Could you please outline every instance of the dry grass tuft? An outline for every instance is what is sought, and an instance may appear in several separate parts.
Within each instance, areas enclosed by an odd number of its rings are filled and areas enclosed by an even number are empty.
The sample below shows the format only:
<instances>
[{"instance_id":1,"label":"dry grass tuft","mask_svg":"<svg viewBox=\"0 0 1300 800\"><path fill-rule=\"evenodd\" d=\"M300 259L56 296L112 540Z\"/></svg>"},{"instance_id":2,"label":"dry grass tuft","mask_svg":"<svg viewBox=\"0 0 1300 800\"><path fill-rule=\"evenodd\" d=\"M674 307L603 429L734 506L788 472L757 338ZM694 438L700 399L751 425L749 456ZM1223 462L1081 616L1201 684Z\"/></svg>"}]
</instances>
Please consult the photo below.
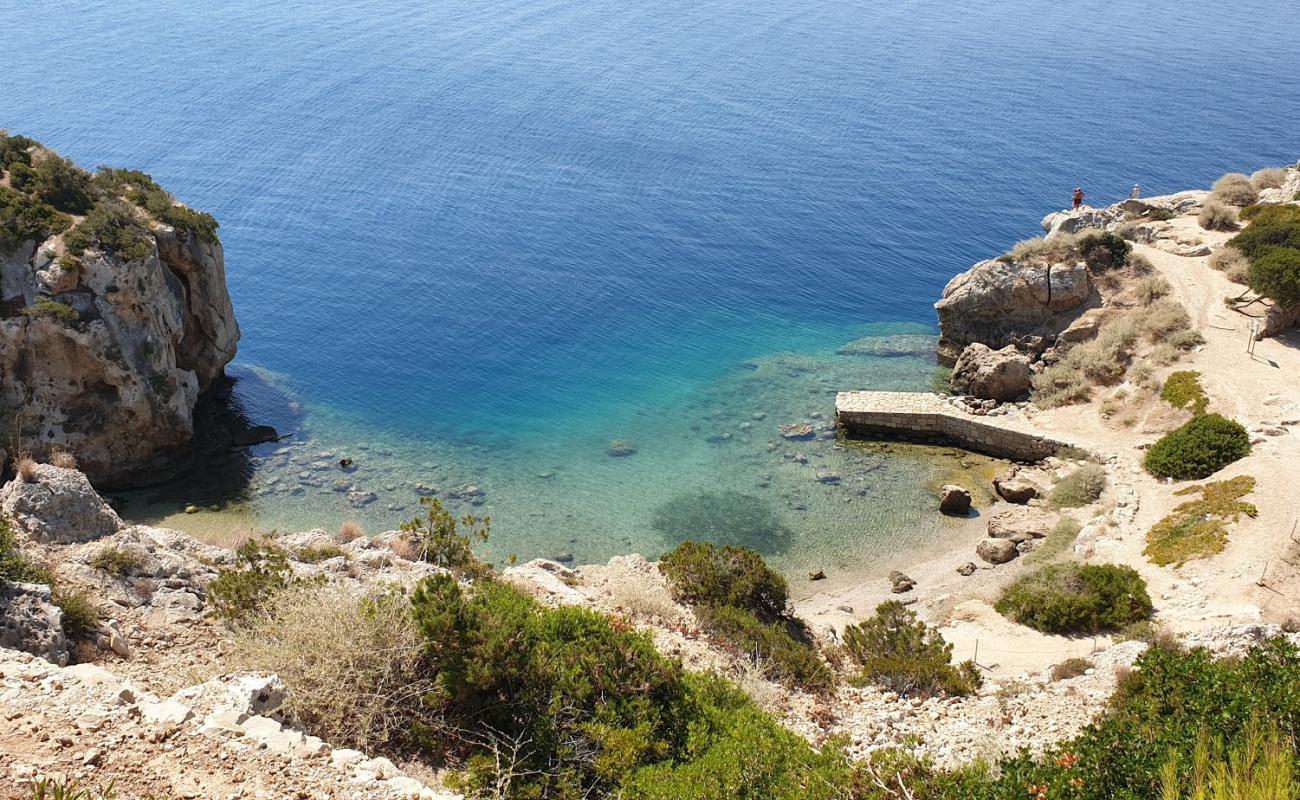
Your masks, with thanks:
<instances>
[{"instance_id":1,"label":"dry grass tuft","mask_svg":"<svg viewBox=\"0 0 1300 800\"><path fill-rule=\"evenodd\" d=\"M221 528L195 531L189 534L195 539L205 544L233 551L249 540L259 538L257 533L253 530L248 528Z\"/></svg>"},{"instance_id":2,"label":"dry grass tuft","mask_svg":"<svg viewBox=\"0 0 1300 800\"><path fill-rule=\"evenodd\" d=\"M653 592L633 581L612 583L609 588L611 605L629 616L635 621L675 623L682 621L684 615L682 609L671 601L666 592Z\"/></svg>"},{"instance_id":3,"label":"dry grass tuft","mask_svg":"<svg viewBox=\"0 0 1300 800\"><path fill-rule=\"evenodd\" d=\"M1077 237L1061 233L1051 238L1037 237L1018 242L1004 258L1011 261L1023 262L1028 261L1039 261L1058 262L1077 259L1079 255Z\"/></svg>"},{"instance_id":4,"label":"dry grass tuft","mask_svg":"<svg viewBox=\"0 0 1300 800\"><path fill-rule=\"evenodd\" d=\"M1202 228L1209 230L1228 231L1233 231L1237 229L1237 212L1232 206L1212 196L1205 201L1198 215L1198 222Z\"/></svg>"},{"instance_id":5,"label":"dry grass tuft","mask_svg":"<svg viewBox=\"0 0 1300 800\"><path fill-rule=\"evenodd\" d=\"M1249 176L1241 173L1227 173L1218 180L1213 186L1210 200L1217 199L1221 202L1240 207L1251 205L1257 200L1258 193Z\"/></svg>"},{"instance_id":6,"label":"dry grass tuft","mask_svg":"<svg viewBox=\"0 0 1300 800\"><path fill-rule=\"evenodd\" d=\"M338 536L339 541L343 543L350 542L365 536L365 531L356 521L346 520L341 524Z\"/></svg>"},{"instance_id":7,"label":"dry grass tuft","mask_svg":"<svg viewBox=\"0 0 1300 800\"><path fill-rule=\"evenodd\" d=\"M36 472L37 462L27 453L21 453L17 456L15 467L17 475L22 481L30 483L38 481Z\"/></svg>"},{"instance_id":8,"label":"dry grass tuft","mask_svg":"<svg viewBox=\"0 0 1300 800\"><path fill-rule=\"evenodd\" d=\"M401 748L411 734L412 723L426 712L420 698L438 689L431 670L425 662L426 645L411 616L409 603L400 595L361 597L336 586L313 586L284 592L270 602L267 615L239 635L230 657L239 668L276 672L291 690L284 711L293 724L335 745L387 753Z\"/></svg>"},{"instance_id":9,"label":"dry grass tuft","mask_svg":"<svg viewBox=\"0 0 1300 800\"><path fill-rule=\"evenodd\" d=\"M1150 276L1139 279L1134 286L1134 297L1141 306L1149 306L1154 302L1166 296L1171 288L1167 281L1161 276Z\"/></svg>"},{"instance_id":10,"label":"dry grass tuft","mask_svg":"<svg viewBox=\"0 0 1300 800\"><path fill-rule=\"evenodd\" d=\"M1286 181L1287 176L1285 170L1280 168L1266 168L1257 171L1251 175L1250 181L1252 186L1257 190L1281 187Z\"/></svg>"},{"instance_id":11,"label":"dry grass tuft","mask_svg":"<svg viewBox=\"0 0 1300 800\"><path fill-rule=\"evenodd\" d=\"M1247 256L1239 250L1231 246L1224 246L1213 253L1209 258L1207 263L1213 269L1224 272L1226 278L1232 282L1244 285L1248 277L1250 262Z\"/></svg>"},{"instance_id":12,"label":"dry grass tuft","mask_svg":"<svg viewBox=\"0 0 1300 800\"><path fill-rule=\"evenodd\" d=\"M49 461L51 465L61 468L74 470L79 468L75 457L71 452L61 449L54 449L51 454Z\"/></svg>"}]
</instances>

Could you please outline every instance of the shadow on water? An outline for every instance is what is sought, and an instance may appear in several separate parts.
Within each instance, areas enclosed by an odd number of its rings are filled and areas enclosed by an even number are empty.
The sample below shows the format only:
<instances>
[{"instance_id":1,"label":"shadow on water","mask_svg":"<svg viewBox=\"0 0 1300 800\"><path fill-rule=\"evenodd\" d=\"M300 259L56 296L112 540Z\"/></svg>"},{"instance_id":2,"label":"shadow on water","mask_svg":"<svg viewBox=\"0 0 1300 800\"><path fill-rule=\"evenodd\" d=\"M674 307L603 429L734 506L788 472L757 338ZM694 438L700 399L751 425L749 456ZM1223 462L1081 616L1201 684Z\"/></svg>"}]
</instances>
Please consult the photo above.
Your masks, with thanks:
<instances>
[{"instance_id":1,"label":"shadow on water","mask_svg":"<svg viewBox=\"0 0 1300 800\"><path fill-rule=\"evenodd\" d=\"M794 531L782 522L770 504L762 498L731 490L678 495L654 510L651 525L668 540L667 548L687 539L746 546L766 555L776 555L788 550L794 537Z\"/></svg>"},{"instance_id":2,"label":"shadow on water","mask_svg":"<svg viewBox=\"0 0 1300 800\"><path fill-rule=\"evenodd\" d=\"M146 488L115 493L114 502L133 522L155 523L192 505L212 510L222 510L249 499L249 483L254 473L253 457L273 450L280 445L276 442L238 447L235 440L258 425L269 425L282 435L298 430L303 422L301 406L259 372L242 368L232 368L226 380L216 385L201 398L194 411L195 433L187 465L171 480Z\"/></svg>"}]
</instances>

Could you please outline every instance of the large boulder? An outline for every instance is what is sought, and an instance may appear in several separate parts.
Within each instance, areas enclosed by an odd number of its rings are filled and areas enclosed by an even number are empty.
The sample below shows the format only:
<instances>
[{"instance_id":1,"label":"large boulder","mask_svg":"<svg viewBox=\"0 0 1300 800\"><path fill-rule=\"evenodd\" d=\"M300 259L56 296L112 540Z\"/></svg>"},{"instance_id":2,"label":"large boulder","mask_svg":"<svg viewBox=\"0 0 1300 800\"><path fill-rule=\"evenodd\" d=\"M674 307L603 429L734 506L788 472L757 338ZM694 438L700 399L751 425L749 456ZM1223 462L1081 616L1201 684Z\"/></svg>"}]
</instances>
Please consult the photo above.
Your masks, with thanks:
<instances>
[{"instance_id":1,"label":"large boulder","mask_svg":"<svg viewBox=\"0 0 1300 800\"><path fill-rule=\"evenodd\" d=\"M1029 335L1055 334L1068 325L1073 316L1067 313L1085 304L1093 295L1093 287L1085 263L1051 264L1033 261L987 260L954 277L944 288L942 297L935 305L941 331L939 355L946 363L953 363L967 345L978 342L997 349Z\"/></svg>"},{"instance_id":2,"label":"large boulder","mask_svg":"<svg viewBox=\"0 0 1300 800\"><path fill-rule=\"evenodd\" d=\"M954 392L979 398L1001 401L1015 400L1029 391L1032 379L1031 360L1011 345L995 351L980 343L973 343L965 347L957 361L952 374L950 385Z\"/></svg>"},{"instance_id":3,"label":"large boulder","mask_svg":"<svg viewBox=\"0 0 1300 800\"><path fill-rule=\"evenodd\" d=\"M96 492L85 475L79 471L46 464L33 466L26 478L20 475L0 489L0 511L13 520L20 530L35 542L65 544L91 541L116 532L124 527L123 522Z\"/></svg>"},{"instance_id":4,"label":"large boulder","mask_svg":"<svg viewBox=\"0 0 1300 800\"><path fill-rule=\"evenodd\" d=\"M997 539L1005 539L1017 544L1046 537L1056 523L1053 515L1038 508L1023 506L1017 506L1005 509L989 517L987 524L987 532L989 537Z\"/></svg>"},{"instance_id":5,"label":"large boulder","mask_svg":"<svg viewBox=\"0 0 1300 800\"><path fill-rule=\"evenodd\" d=\"M182 464L194 431L194 409L201 394L221 380L225 366L234 358L239 334L226 285L222 247L215 237L175 228L136 209L134 251L124 255L99 248L93 238L79 258L67 261L66 233L19 242L12 250L0 251L0 408L22 409L21 425L0 426L0 436L43 461L55 447L72 452L83 470L99 485L130 485L159 480ZM22 313L39 302L45 313Z\"/></svg>"},{"instance_id":6,"label":"large boulder","mask_svg":"<svg viewBox=\"0 0 1300 800\"><path fill-rule=\"evenodd\" d=\"M976 553L982 560L992 564L1001 564L1006 563L1018 557L1019 551L1015 543L1006 539L984 539L977 544Z\"/></svg>"},{"instance_id":7,"label":"large boulder","mask_svg":"<svg viewBox=\"0 0 1300 800\"><path fill-rule=\"evenodd\" d=\"M42 584L4 583L0 585L0 647L24 651L61 666L66 665L68 660L68 643L62 627L62 611L52 602L51 587Z\"/></svg>"},{"instance_id":8,"label":"large boulder","mask_svg":"<svg viewBox=\"0 0 1300 800\"><path fill-rule=\"evenodd\" d=\"M940 512L946 515L963 516L968 514L971 507L972 499L970 492L963 487L956 485L945 485L941 487L939 508Z\"/></svg>"},{"instance_id":9,"label":"large boulder","mask_svg":"<svg viewBox=\"0 0 1300 800\"><path fill-rule=\"evenodd\" d=\"M1039 496L1041 492L1040 488L1034 483L1020 476L1019 469L1013 469L993 479L993 485L996 493L1007 502L1022 505Z\"/></svg>"}]
</instances>

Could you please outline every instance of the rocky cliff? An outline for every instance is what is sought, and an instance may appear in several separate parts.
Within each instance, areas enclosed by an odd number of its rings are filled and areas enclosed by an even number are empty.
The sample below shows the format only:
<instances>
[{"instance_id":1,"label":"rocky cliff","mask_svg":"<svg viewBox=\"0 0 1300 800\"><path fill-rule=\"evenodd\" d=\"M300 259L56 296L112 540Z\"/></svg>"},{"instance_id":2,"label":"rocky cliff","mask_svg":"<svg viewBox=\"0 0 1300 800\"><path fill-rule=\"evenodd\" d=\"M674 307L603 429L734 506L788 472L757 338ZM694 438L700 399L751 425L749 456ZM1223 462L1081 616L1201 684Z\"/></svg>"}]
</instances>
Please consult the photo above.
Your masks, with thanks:
<instances>
[{"instance_id":1,"label":"rocky cliff","mask_svg":"<svg viewBox=\"0 0 1300 800\"><path fill-rule=\"evenodd\" d=\"M28 139L0 134L0 403L0 441L10 452L25 451L44 459L55 449L68 450L97 485L132 485L166 477L183 457L194 431L193 411L201 395L223 378L223 367L233 359L240 334L226 287L222 249L212 217L183 207L143 173L103 168L91 175Z\"/></svg>"}]
</instances>

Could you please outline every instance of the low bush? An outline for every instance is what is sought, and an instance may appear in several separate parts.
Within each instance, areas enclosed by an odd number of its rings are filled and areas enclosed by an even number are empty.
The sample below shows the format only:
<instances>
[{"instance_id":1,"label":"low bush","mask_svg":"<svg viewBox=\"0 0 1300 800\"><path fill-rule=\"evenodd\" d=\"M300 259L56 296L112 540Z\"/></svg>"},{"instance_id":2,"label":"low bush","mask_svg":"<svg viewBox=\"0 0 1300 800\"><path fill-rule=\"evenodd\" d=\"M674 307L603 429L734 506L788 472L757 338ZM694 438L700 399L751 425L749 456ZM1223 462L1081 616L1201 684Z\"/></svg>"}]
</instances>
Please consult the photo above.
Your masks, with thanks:
<instances>
[{"instance_id":1,"label":"low bush","mask_svg":"<svg viewBox=\"0 0 1300 800\"><path fill-rule=\"evenodd\" d=\"M1165 279L1159 276L1150 276L1139 279L1134 286L1134 295L1140 305L1145 306L1150 306L1156 301L1168 295L1171 287Z\"/></svg>"},{"instance_id":2,"label":"low bush","mask_svg":"<svg viewBox=\"0 0 1300 800\"><path fill-rule=\"evenodd\" d=\"M686 541L661 558L659 568L666 578L675 599L686 604L738 607L749 611L763 621L774 621L786 615L788 588L785 580L780 574L769 568L758 553L745 547L730 545L718 547L710 543Z\"/></svg>"},{"instance_id":3,"label":"low bush","mask_svg":"<svg viewBox=\"0 0 1300 800\"><path fill-rule=\"evenodd\" d=\"M51 451L49 459L49 463L54 466L64 469L78 469L78 463L74 454L67 450L56 448Z\"/></svg>"},{"instance_id":4,"label":"low bush","mask_svg":"<svg viewBox=\"0 0 1300 800\"><path fill-rule=\"evenodd\" d=\"M33 175L28 187L41 201L65 213L80 215L90 210L94 204L91 192L91 175L67 159L51 154L40 160L33 168Z\"/></svg>"},{"instance_id":5,"label":"low bush","mask_svg":"<svg viewBox=\"0 0 1300 800\"><path fill-rule=\"evenodd\" d=\"M915 616L912 611L897 601L887 601L877 607L875 616L846 628L843 636L845 653L862 668L858 680L881 686L901 694L930 696L937 695L959 696L969 694L978 689L982 683L982 678L973 662L967 661L955 666L951 662L952 646Z\"/></svg>"},{"instance_id":6,"label":"low bush","mask_svg":"<svg viewBox=\"0 0 1300 800\"><path fill-rule=\"evenodd\" d=\"M1178 216L1173 209L1164 207L1153 207L1146 212L1146 216L1151 220L1156 221L1168 221Z\"/></svg>"},{"instance_id":7,"label":"low bush","mask_svg":"<svg viewBox=\"0 0 1300 800\"><path fill-rule=\"evenodd\" d=\"M1059 634L1093 634L1116 629L1151 615L1152 605L1143 580L1131 567L1117 565L1085 565L1072 562L1045 566L1019 579L1005 590L995 606L998 612L1020 623L1046 633Z\"/></svg>"},{"instance_id":8,"label":"low bush","mask_svg":"<svg viewBox=\"0 0 1300 800\"><path fill-rule=\"evenodd\" d=\"M0 588L8 582L23 583L36 583L50 585L54 583L54 577L50 569L22 553L16 538L8 521L0 514Z\"/></svg>"},{"instance_id":9,"label":"low bush","mask_svg":"<svg viewBox=\"0 0 1300 800\"><path fill-rule=\"evenodd\" d=\"M144 562L142 557L138 553L122 547L109 545L99 550L88 563L94 568L115 576L124 576L132 574L141 568Z\"/></svg>"},{"instance_id":10,"label":"low bush","mask_svg":"<svg viewBox=\"0 0 1300 800\"><path fill-rule=\"evenodd\" d=\"M31 784L31 790L27 800L123 800L117 792L113 781L96 787L81 784L76 779L66 780L59 778L43 777ZM152 800L153 795L149 795L144 800Z\"/></svg>"},{"instance_id":11,"label":"low bush","mask_svg":"<svg viewBox=\"0 0 1300 800\"><path fill-rule=\"evenodd\" d=\"M399 526L416 558L449 570L461 577L482 577L491 573L491 566L478 559L473 548L473 541L486 542L490 535L490 518L467 514L458 518L443 506L439 499L425 496L418 500L425 509L425 514Z\"/></svg>"},{"instance_id":12,"label":"low bush","mask_svg":"<svg viewBox=\"0 0 1300 800\"><path fill-rule=\"evenodd\" d=\"M1274 188L1280 188L1286 181L1287 175L1286 170L1279 168L1265 168L1257 171L1251 175L1250 179L1253 189L1260 190Z\"/></svg>"},{"instance_id":13,"label":"low bush","mask_svg":"<svg viewBox=\"0 0 1300 800\"><path fill-rule=\"evenodd\" d=\"M1163 626L1152 620L1140 620L1123 627L1111 636L1116 643L1128 641L1140 641L1152 646L1158 646L1170 649L1181 649L1177 637Z\"/></svg>"},{"instance_id":14,"label":"low bush","mask_svg":"<svg viewBox=\"0 0 1300 800\"><path fill-rule=\"evenodd\" d=\"M438 690L425 653L427 647L414 621L407 598L401 595L358 596L339 586L301 586L278 593L265 604L265 613L240 632L229 656L235 668L275 672L289 688L288 700L281 711L297 726L337 746L391 753L411 745L412 730L422 714L422 698Z\"/></svg>"},{"instance_id":15,"label":"low bush","mask_svg":"<svg viewBox=\"0 0 1300 800\"><path fill-rule=\"evenodd\" d=\"M834 678L826 664L807 640L808 634L799 623L789 620L765 623L748 610L733 606L698 606L695 614L702 626L712 635L721 639L745 658L763 667L769 677L789 686L797 686L808 691L825 692L833 688Z\"/></svg>"},{"instance_id":16,"label":"low bush","mask_svg":"<svg viewBox=\"0 0 1300 800\"><path fill-rule=\"evenodd\" d=\"M346 553L337 545L325 545L300 547L294 554L294 559L304 563L316 563L338 557L346 557Z\"/></svg>"},{"instance_id":17,"label":"low bush","mask_svg":"<svg viewBox=\"0 0 1300 800\"><path fill-rule=\"evenodd\" d=\"M1056 483L1049 493L1047 498L1049 506L1056 509L1075 508L1091 504L1099 499L1107 484L1107 474L1104 468L1096 464L1084 464Z\"/></svg>"},{"instance_id":18,"label":"low bush","mask_svg":"<svg viewBox=\"0 0 1300 800\"><path fill-rule=\"evenodd\" d=\"M1058 263L1075 260L1080 256L1077 237L1070 234L1058 234L1050 238L1037 237L1019 242L1007 253L997 259L1006 262L1037 262Z\"/></svg>"},{"instance_id":19,"label":"low bush","mask_svg":"<svg viewBox=\"0 0 1300 800\"><path fill-rule=\"evenodd\" d=\"M1225 246L1213 252L1207 263L1213 269L1223 272L1226 278L1232 282L1244 284L1248 279L1250 263L1249 259L1239 250L1231 246Z\"/></svg>"},{"instance_id":20,"label":"low bush","mask_svg":"<svg viewBox=\"0 0 1300 800\"><path fill-rule=\"evenodd\" d=\"M1247 278L1249 287L1259 294L1287 306L1300 304L1300 249L1289 247L1277 247L1254 260L1249 269Z\"/></svg>"},{"instance_id":21,"label":"low bush","mask_svg":"<svg viewBox=\"0 0 1300 800\"><path fill-rule=\"evenodd\" d=\"M1175 408L1191 410L1193 414L1199 415L1205 412L1209 399L1199 381L1200 372L1183 370L1171 373L1166 380L1161 391L1161 398Z\"/></svg>"},{"instance_id":22,"label":"low bush","mask_svg":"<svg viewBox=\"0 0 1300 800\"><path fill-rule=\"evenodd\" d=\"M1209 230L1230 231L1237 229L1237 213L1232 206L1212 196L1206 199L1198 215L1198 222L1202 228Z\"/></svg>"},{"instance_id":23,"label":"low bush","mask_svg":"<svg viewBox=\"0 0 1300 800\"><path fill-rule=\"evenodd\" d=\"M96 249L125 260L133 260L147 257L153 250L154 244L152 236L129 206L117 200L105 200L96 205L85 217L82 222L66 234L64 241L68 251L79 257L88 249Z\"/></svg>"},{"instance_id":24,"label":"low bush","mask_svg":"<svg viewBox=\"0 0 1300 800\"><path fill-rule=\"evenodd\" d=\"M220 617L233 621L244 621L255 615L264 614L268 604L277 593L292 586L303 586L307 581L294 575L285 551L274 544L250 538L242 543L235 551L237 565L232 569L219 569L217 578L209 585L210 601L215 613Z\"/></svg>"},{"instance_id":25,"label":"low bush","mask_svg":"<svg viewBox=\"0 0 1300 800\"><path fill-rule=\"evenodd\" d=\"M73 641L85 639L97 629L101 611L88 592L82 590L68 589L61 586L56 582L52 585L51 602L62 611L62 625L65 635Z\"/></svg>"},{"instance_id":26,"label":"low bush","mask_svg":"<svg viewBox=\"0 0 1300 800\"><path fill-rule=\"evenodd\" d=\"M1120 236L1109 232L1092 231L1078 237L1077 242L1078 251L1090 270L1097 271L1105 271L1125 266L1133 247Z\"/></svg>"},{"instance_id":27,"label":"low bush","mask_svg":"<svg viewBox=\"0 0 1300 800\"><path fill-rule=\"evenodd\" d=\"M1250 176L1240 173L1227 173L1213 184L1211 197L1207 201L1218 198L1221 202L1240 207L1251 205L1257 200L1258 192L1252 184Z\"/></svg>"},{"instance_id":28,"label":"low bush","mask_svg":"<svg viewBox=\"0 0 1300 800\"><path fill-rule=\"evenodd\" d=\"M1200 415L1162 437L1148 449L1143 462L1146 469L1155 476L1179 479L1203 479L1250 453L1249 437L1244 427L1236 422L1213 413Z\"/></svg>"},{"instance_id":29,"label":"low bush","mask_svg":"<svg viewBox=\"0 0 1300 800\"><path fill-rule=\"evenodd\" d=\"M1044 540L1024 557L1026 563L1033 564L1049 563L1069 551L1082 528L1081 524L1071 516L1062 516L1057 522Z\"/></svg>"},{"instance_id":30,"label":"low bush","mask_svg":"<svg viewBox=\"0 0 1300 800\"><path fill-rule=\"evenodd\" d=\"M0 252L13 253L20 243L27 240L41 240L50 235L61 233L71 224L71 219L47 204L9 187L0 186Z\"/></svg>"},{"instance_id":31,"label":"low bush","mask_svg":"<svg viewBox=\"0 0 1300 800\"><path fill-rule=\"evenodd\" d=\"M1172 512L1153 526L1147 534L1147 545L1144 552L1153 563L1160 565L1181 564L1188 560L1205 557L1221 552L1227 541L1227 523L1236 521L1243 514L1250 517L1256 516L1257 510L1253 504L1241 501L1242 497L1252 492L1255 486L1255 479L1250 476L1239 476L1228 480L1186 487L1174 493L1179 496L1200 495L1175 507Z\"/></svg>"},{"instance_id":32,"label":"low bush","mask_svg":"<svg viewBox=\"0 0 1300 800\"><path fill-rule=\"evenodd\" d=\"M1064 680L1084 675L1088 670L1093 668L1093 664L1088 659L1080 657L1073 657L1054 666L1051 671L1051 679L1054 681Z\"/></svg>"},{"instance_id":33,"label":"low bush","mask_svg":"<svg viewBox=\"0 0 1300 800\"><path fill-rule=\"evenodd\" d=\"M40 146L37 141L21 135L10 135L0 130L0 169L11 169L16 164L31 165L31 156L29 150Z\"/></svg>"},{"instance_id":34,"label":"low bush","mask_svg":"<svg viewBox=\"0 0 1300 800\"><path fill-rule=\"evenodd\" d=\"M80 321L80 314L71 307L45 296L38 296L34 303L21 309L21 314L32 319L49 319L58 321L68 325L74 325Z\"/></svg>"},{"instance_id":35,"label":"low bush","mask_svg":"<svg viewBox=\"0 0 1300 800\"><path fill-rule=\"evenodd\" d=\"M1250 223L1245 229L1230 240L1229 244L1244 254L1253 262L1273 249L1279 247L1300 249L1300 206L1290 205L1270 205L1250 209Z\"/></svg>"}]
</instances>

